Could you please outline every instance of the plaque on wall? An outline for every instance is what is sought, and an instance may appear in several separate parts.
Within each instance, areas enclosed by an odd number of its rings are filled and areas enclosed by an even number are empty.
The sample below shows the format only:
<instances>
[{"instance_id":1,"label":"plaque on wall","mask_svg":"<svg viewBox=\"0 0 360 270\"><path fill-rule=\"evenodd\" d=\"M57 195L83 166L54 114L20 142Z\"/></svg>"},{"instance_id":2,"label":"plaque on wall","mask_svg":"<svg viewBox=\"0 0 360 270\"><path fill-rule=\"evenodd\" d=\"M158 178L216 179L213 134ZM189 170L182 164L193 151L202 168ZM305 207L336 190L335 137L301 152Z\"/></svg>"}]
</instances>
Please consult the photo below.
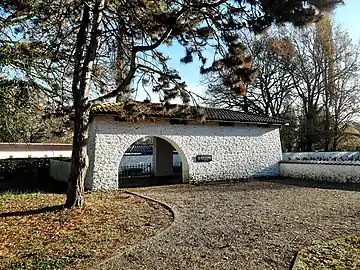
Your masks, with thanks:
<instances>
[{"instance_id":1,"label":"plaque on wall","mask_svg":"<svg viewBox=\"0 0 360 270\"><path fill-rule=\"evenodd\" d=\"M211 162L212 160L212 155L197 155L196 157L196 161L199 162Z\"/></svg>"}]
</instances>

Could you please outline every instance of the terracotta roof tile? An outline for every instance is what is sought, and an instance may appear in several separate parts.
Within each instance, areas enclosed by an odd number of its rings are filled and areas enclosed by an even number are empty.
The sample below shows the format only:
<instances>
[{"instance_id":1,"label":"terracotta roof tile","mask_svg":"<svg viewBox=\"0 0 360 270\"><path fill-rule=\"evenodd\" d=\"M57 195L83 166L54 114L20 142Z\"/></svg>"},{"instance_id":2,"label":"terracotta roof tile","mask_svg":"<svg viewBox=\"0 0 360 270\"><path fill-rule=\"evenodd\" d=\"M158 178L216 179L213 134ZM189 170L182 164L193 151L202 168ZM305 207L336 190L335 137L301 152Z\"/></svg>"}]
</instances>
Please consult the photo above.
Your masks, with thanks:
<instances>
[{"instance_id":1,"label":"terracotta roof tile","mask_svg":"<svg viewBox=\"0 0 360 270\"><path fill-rule=\"evenodd\" d=\"M202 115L206 121L215 121L247 123L273 124L280 125L287 123L282 119L265 116L245 113L226 109L216 108L201 107L197 110L195 107L191 107L187 111L185 106L181 105L172 105L166 109L163 104L131 101L127 103L112 103L97 105L92 110L92 115L107 114L113 114L118 115L124 118L128 118L129 115L140 117L163 118L184 119L182 118L191 119L198 119Z\"/></svg>"}]
</instances>

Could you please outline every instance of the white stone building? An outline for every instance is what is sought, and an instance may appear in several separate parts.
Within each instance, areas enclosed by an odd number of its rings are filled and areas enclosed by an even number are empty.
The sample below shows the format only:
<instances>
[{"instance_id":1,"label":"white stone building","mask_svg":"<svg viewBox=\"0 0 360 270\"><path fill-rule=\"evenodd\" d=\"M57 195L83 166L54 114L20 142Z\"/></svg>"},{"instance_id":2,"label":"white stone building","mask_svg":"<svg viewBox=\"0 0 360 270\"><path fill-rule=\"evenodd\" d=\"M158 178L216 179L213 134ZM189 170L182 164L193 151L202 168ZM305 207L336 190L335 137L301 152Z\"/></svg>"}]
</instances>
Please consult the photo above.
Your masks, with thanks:
<instances>
[{"instance_id":1,"label":"white stone building","mask_svg":"<svg viewBox=\"0 0 360 270\"><path fill-rule=\"evenodd\" d=\"M202 108L202 113L198 115L198 110L185 110L180 106L165 109L159 104L131 101L125 104L115 103L96 106L92 111L92 118L90 129L88 146L89 162L89 168L86 180L86 187L90 189L117 189L119 184L119 165L126 150L134 143L142 138L150 136L155 137L153 154L154 175L165 176L172 170L172 152L174 147L180 156L182 165L182 183L196 183L216 181L246 179L275 176L279 175L279 162L282 158L279 128L284 122L279 119L263 116L242 113L224 109Z\"/></svg>"}]
</instances>

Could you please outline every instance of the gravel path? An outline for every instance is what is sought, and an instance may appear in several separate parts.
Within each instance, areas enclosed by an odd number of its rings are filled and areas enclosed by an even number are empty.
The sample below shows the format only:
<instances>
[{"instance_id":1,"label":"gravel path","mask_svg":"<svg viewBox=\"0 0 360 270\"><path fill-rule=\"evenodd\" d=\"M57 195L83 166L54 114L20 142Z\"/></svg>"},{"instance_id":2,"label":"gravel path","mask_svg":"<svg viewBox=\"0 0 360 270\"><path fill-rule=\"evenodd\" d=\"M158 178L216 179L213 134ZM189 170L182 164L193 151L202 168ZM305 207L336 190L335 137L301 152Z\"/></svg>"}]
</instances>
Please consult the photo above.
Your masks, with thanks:
<instances>
[{"instance_id":1,"label":"gravel path","mask_svg":"<svg viewBox=\"0 0 360 270\"><path fill-rule=\"evenodd\" d=\"M175 211L175 221L170 227L152 239L105 262L97 269L244 269L248 270L257 269L290 269L297 251L303 247L342 236L354 234L360 234L360 192L297 186L275 182L265 182L256 181L250 182L200 186L182 185L131 189L130 191L164 202Z\"/></svg>"}]
</instances>

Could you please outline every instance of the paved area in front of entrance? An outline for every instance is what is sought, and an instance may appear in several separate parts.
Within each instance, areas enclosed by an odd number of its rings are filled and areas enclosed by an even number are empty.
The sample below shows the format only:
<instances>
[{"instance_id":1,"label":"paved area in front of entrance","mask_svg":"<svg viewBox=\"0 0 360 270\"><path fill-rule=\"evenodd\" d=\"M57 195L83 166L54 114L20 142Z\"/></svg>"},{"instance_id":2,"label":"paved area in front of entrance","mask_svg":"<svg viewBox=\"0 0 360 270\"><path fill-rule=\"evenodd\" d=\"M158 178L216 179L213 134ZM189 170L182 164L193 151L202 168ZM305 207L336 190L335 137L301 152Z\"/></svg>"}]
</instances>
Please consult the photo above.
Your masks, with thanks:
<instances>
[{"instance_id":1,"label":"paved area in front of entrance","mask_svg":"<svg viewBox=\"0 0 360 270\"><path fill-rule=\"evenodd\" d=\"M244 269L248 270L257 269L290 269L297 251L306 246L344 236L360 233L360 192L323 188L306 187L294 185L292 181L280 182L269 182L255 181L251 182L198 186L188 185L180 185L129 189L129 191L161 201L171 207L175 214L174 223L167 229L153 238L105 262L98 269Z\"/></svg>"}]
</instances>

